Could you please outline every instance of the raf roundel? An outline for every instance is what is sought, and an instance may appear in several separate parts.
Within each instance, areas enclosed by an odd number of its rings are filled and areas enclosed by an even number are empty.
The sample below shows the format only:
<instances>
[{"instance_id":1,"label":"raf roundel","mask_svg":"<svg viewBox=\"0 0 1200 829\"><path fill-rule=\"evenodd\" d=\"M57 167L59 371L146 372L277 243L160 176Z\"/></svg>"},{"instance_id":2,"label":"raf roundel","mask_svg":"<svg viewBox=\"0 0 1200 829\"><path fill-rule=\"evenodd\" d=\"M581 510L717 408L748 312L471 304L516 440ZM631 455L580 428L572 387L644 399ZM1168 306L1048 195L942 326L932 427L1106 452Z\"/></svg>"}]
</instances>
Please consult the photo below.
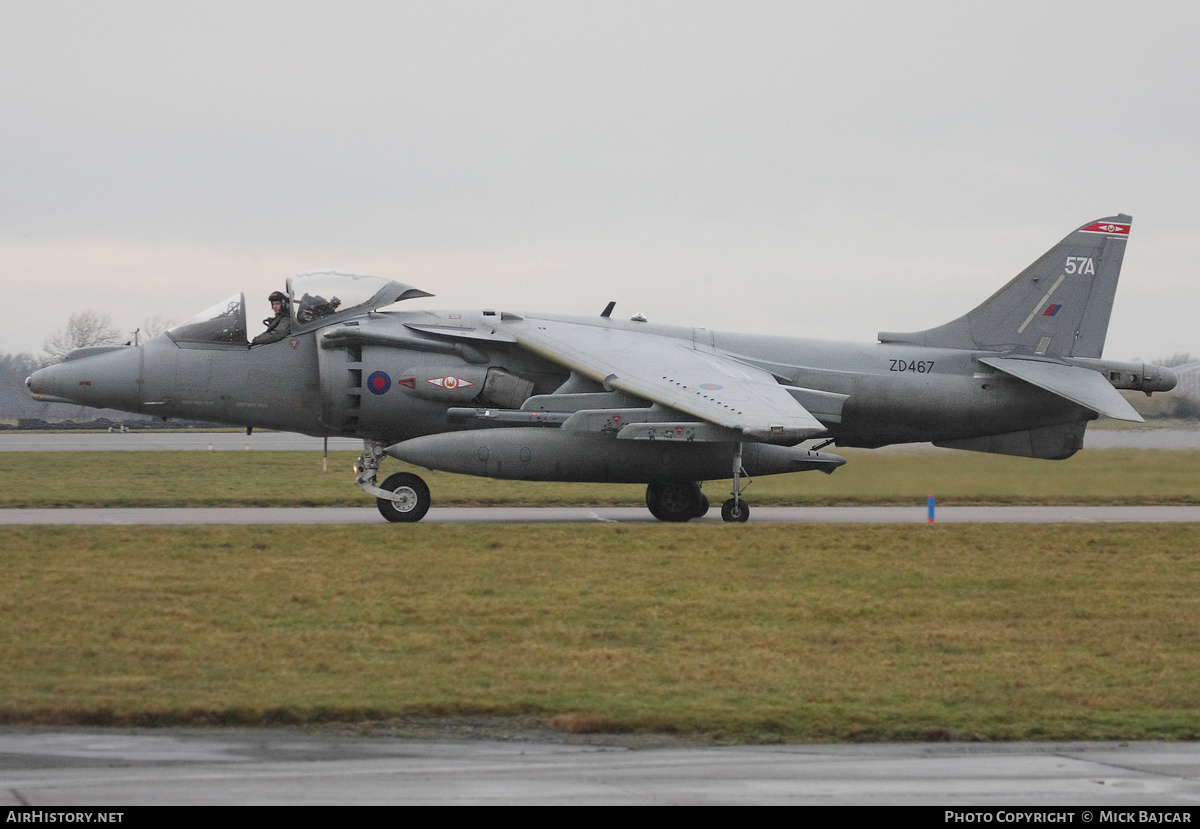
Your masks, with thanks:
<instances>
[{"instance_id":1,"label":"raf roundel","mask_svg":"<svg viewBox=\"0 0 1200 829\"><path fill-rule=\"evenodd\" d=\"M370 392L377 395L381 395L387 392L391 386L391 378L385 371L375 371L368 376L366 385Z\"/></svg>"}]
</instances>

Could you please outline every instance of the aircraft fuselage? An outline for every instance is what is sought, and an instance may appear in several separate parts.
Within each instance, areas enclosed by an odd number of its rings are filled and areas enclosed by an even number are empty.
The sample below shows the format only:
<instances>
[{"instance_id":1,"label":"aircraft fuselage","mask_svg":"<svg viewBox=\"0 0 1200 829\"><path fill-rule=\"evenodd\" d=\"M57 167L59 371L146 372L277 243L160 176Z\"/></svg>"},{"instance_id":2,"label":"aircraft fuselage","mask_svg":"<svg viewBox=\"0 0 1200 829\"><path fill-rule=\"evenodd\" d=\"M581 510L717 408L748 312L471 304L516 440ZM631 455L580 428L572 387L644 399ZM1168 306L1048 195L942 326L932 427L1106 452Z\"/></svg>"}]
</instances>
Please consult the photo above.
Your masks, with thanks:
<instances>
[{"instance_id":1,"label":"aircraft fuselage","mask_svg":"<svg viewBox=\"0 0 1200 829\"><path fill-rule=\"evenodd\" d=\"M318 341L327 329L317 328L266 346L177 344L164 334L140 346L102 350L38 372L31 381L32 391L46 397L166 418L195 419L249 427L271 428L319 436L349 435L387 443L479 425L447 421L447 408L473 404L491 368L534 379L534 394L550 394L569 380L571 372L511 345L482 343L471 361L457 354L419 350L438 342L409 336L412 348L362 343L351 370L325 366ZM952 440L1094 420L1094 412L982 365L976 359L989 353L885 343L856 343L741 334L592 317L545 316L558 321L642 332L672 338L689 347L723 354L770 371L792 386L830 394L827 405L809 404L840 446L874 447L898 443ZM375 313L370 321L375 332L395 332L398 339L406 335L405 323L484 322L478 311ZM1092 360L1106 373L1128 378L1118 388L1136 388L1142 365ZM393 395L373 393L367 380L377 371L397 380ZM430 374L462 380L458 388L432 387ZM325 373L347 372L344 378L321 377ZM327 352L344 355L346 350L326 348ZM351 411L350 421L335 418ZM413 374L410 385L398 384Z\"/></svg>"},{"instance_id":2,"label":"aircraft fuselage","mask_svg":"<svg viewBox=\"0 0 1200 829\"><path fill-rule=\"evenodd\" d=\"M611 318L612 303L596 318L481 311L378 311L402 300L431 296L411 286L363 274L312 272L288 279L286 318L282 299L268 331L250 342L244 295L235 295L139 347L82 349L26 381L37 397L153 415L364 439L356 480L390 521L419 521L431 503L427 485L409 471L375 484L384 454L421 466L469 474L530 480L644 482L649 510L664 521L687 521L709 510L699 482L732 476L733 496L721 509L726 521L745 521L749 511L740 496L740 475L837 469L846 459L819 451L826 446L869 447L924 441L951 448L1047 459L1065 459L1081 448L1087 421L1103 416L1138 422L1143 419L1116 390L1165 391L1176 385L1169 368L1100 359L1132 218L1122 214L1080 226L975 309L943 325L914 333L880 333L876 344L732 333Z\"/></svg>"}]
</instances>

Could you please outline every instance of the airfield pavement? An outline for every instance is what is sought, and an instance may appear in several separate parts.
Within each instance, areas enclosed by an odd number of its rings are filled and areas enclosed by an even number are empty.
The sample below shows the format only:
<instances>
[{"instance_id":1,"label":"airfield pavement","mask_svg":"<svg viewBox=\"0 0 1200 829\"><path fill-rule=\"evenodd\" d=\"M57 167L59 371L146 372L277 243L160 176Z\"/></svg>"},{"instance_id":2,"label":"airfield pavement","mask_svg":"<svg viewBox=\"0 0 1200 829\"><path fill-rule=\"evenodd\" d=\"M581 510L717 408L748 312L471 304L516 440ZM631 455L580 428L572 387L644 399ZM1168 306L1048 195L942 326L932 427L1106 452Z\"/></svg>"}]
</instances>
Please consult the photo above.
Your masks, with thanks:
<instances>
[{"instance_id":1,"label":"airfield pavement","mask_svg":"<svg viewBox=\"0 0 1200 829\"><path fill-rule=\"evenodd\" d=\"M313 507L309 508L114 508L0 509L0 525L180 525L213 524L243 525L334 524L378 524L386 522L374 507ZM1137 523L1200 522L1200 506L964 506L936 508L935 516L937 523ZM658 523L645 508L635 507L598 508L594 507L496 507L432 507L421 523ZM751 502L751 523L928 523L926 507L898 506L829 507L757 507ZM693 519L692 524L723 524L718 509L712 509L704 519Z\"/></svg>"},{"instance_id":2,"label":"airfield pavement","mask_svg":"<svg viewBox=\"0 0 1200 829\"><path fill-rule=\"evenodd\" d=\"M585 804L681 805L685 804L892 805L986 808L1080 806L1126 807L1195 815L1200 797L1200 746L1194 743L959 743L741 747L653 747L634 750L611 737L605 745L544 739L420 740L389 737L312 736L286 730L195 729L133 732L107 729L44 730L0 729L0 805L12 807L178 805L327 804L448 805Z\"/></svg>"}]
</instances>

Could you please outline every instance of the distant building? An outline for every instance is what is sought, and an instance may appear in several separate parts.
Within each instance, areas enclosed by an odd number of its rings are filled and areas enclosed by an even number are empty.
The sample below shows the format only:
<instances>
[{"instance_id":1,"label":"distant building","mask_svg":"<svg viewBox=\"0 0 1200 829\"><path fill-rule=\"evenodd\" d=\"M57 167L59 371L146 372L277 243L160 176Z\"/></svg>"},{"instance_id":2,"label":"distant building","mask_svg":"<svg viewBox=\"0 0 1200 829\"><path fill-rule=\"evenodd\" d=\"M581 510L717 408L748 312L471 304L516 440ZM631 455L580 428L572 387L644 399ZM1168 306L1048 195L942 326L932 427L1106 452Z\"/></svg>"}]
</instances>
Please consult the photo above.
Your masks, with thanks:
<instances>
[{"instance_id":1,"label":"distant building","mask_svg":"<svg viewBox=\"0 0 1200 829\"><path fill-rule=\"evenodd\" d=\"M1175 391L1200 402L1200 361L1194 361L1171 367L1179 379Z\"/></svg>"}]
</instances>

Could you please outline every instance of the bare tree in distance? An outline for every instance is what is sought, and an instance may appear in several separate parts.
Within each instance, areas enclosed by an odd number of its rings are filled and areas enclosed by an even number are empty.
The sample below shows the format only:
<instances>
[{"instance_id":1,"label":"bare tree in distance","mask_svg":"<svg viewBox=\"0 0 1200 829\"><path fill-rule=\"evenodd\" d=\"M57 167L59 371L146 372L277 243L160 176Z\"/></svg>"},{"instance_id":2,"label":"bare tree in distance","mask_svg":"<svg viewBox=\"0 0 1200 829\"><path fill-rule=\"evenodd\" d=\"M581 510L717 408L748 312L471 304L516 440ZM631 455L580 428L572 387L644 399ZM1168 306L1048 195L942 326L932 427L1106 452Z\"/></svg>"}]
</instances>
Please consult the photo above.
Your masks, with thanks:
<instances>
[{"instance_id":1,"label":"bare tree in distance","mask_svg":"<svg viewBox=\"0 0 1200 829\"><path fill-rule=\"evenodd\" d=\"M65 329L61 329L44 343L40 364L44 366L61 362L72 349L93 346L118 344L123 341L113 326L109 316L88 310L71 314Z\"/></svg>"},{"instance_id":2,"label":"bare tree in distance","mask_svg":"<svg viewBox=\"0 0 1200 829\"><path fill-rule=\"evenodd\" d=\"M1151 360L1154 364L1166 367L1172 367L1186 364L1197 359L1187 352L1177 352L1168 357L1162 357ZM1129 362L1145 362L1141 356L1135 356Z\"/></svg>"}]
</instances>

